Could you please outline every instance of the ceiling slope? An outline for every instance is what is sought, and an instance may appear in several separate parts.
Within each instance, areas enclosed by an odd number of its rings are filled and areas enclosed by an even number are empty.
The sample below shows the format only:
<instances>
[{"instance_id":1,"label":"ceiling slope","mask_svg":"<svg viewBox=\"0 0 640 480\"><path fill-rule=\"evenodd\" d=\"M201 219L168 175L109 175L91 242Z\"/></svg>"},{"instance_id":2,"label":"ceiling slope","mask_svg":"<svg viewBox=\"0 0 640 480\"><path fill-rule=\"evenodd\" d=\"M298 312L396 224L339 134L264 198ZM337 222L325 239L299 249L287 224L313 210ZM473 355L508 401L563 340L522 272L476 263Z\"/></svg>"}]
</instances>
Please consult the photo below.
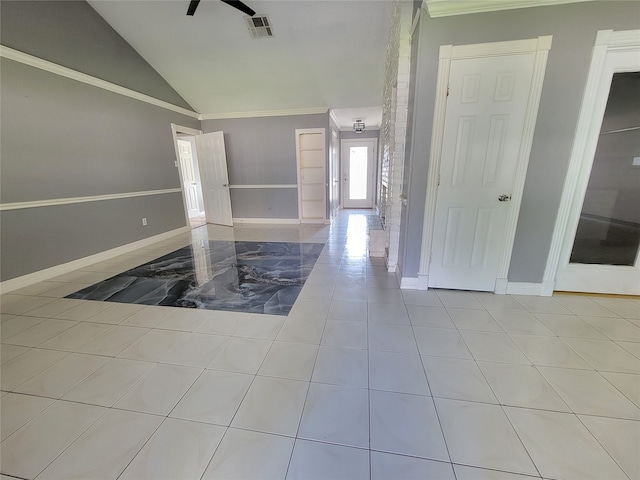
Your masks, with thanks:
<instances>
[{"instance_id":1,"label":"ceiling slope","mask_svg":"<svg viewBox=\"0 0 640 480\"><path fill-rule=\"evenodd\" d=\"M251 39L243 14L217 0L202 0L194 17L186 16L189 0L131 0L127 1L89 0L89 4L154 68L158 71L181 96L199 112L210 117L276 111L371 107L381 107L385 53L391 21L391 0L249 0L245 2L259 14L267 14L275 35L271 38Z\"/></svg>"}]
</instances>

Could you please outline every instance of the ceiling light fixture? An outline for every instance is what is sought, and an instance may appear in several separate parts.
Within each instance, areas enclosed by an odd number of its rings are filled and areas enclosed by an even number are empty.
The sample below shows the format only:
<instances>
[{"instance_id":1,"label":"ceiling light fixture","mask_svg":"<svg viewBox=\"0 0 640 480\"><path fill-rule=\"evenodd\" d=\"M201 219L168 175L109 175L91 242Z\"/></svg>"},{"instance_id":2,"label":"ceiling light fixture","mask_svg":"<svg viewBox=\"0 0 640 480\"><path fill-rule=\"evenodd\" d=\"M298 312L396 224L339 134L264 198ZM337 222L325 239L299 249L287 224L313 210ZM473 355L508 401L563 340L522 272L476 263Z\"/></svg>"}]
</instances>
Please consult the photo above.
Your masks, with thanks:
<instances>
[{"instance_id":1,"label":"ceiling light fixture","mask_svg":"<svg viewBox=\"0 0 640 480\"><path fill-rule=\"evenodd\" d=\"M365 127L365 123L360 119L357 119L353 125L353 130L356 134L360 134L364 131Z\"/></svg>"}]
</instances>

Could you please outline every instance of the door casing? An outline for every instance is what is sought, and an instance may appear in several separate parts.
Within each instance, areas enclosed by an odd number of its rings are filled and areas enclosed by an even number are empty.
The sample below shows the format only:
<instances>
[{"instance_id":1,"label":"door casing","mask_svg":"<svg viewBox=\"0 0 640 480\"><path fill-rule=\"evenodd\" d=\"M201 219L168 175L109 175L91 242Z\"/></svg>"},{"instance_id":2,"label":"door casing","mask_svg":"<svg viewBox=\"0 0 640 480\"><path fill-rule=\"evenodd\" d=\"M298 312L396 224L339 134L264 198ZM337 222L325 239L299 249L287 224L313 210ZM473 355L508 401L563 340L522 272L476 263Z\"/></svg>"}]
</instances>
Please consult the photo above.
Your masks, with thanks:
<instances>
[{"instance_id":1,"label":"door casing","mask_svg":"<svg viewBox=\"0 0 640 480\"><path fill-rule=\"evenodd\" d=\"M533 75L525 119L521 145L516 164L511 203L507 216L494 293L507 294L508 282L507 277L520 209L525 179L533 137L548 55L552 41L552 36L542 36L537 38L514 41L455 46L445 45L440 47L431 147L429 171L434 173L429 175L427 185L422 238L420 265L418 273L417 289L427 290L429 283L429 271L435 222L437 191L441 161L446 111L446 103L451 61L455 59L467 59L524 53L535 53Z\"/></svg>"},{"instance_id":2,"label":"door casing","mask_svg":"<svg viewBox=\"0 0 640 480\"><path fill-rule=\"evenodd\" d=\"M546 266L542 286L542 295L551 296L557 285L565 289L573 278L580 277L584 284L580 291L599 293L638 294L640 290L640 256L636 257L635 267L591 265L576 265L567 269L597 146L600 128L603 120L613 74L626 71L638 71L640 54L640 30L617 31L604 30L597 33L591 64L577 126L575 138ZM609 278L610 283L605 291L601 289L600 280L603 275Z\"/></svg>"}]
</instances>

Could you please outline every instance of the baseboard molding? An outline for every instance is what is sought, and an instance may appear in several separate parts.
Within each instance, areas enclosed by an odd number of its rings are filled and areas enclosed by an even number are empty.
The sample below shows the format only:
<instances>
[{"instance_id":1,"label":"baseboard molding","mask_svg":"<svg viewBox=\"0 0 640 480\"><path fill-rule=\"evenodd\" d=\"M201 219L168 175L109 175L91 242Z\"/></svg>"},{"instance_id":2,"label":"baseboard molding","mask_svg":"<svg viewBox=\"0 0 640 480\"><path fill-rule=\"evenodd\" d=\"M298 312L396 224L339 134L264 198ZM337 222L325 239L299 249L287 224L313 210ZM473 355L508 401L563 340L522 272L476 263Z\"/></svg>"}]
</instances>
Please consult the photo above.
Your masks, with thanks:
<instances>
[{"instance_id":1,"label":"baseboard molding","mask_svg":"<svg viewBox=\"0 0 640 480\"><path fill-rule=\"evenodd\" d=\"M4 294L39 282L48 280L55 277L93 264L102 261L136 250L190 231L190 227L186 226L118 247L62 264L25 275L4 281L0 283L0 292Z\"/></svg>"},{"instance_id":2,"label":"baseboard molding","mask_svg":"<svg viewBox=\"0 0 640 480\"><path fill-rule=\"evenodd\" d=\"M283 218L233 218L232 220L234 224L299 224L301 223L299 219Z\"/></svg>"},{"instance_id":3,"label":"baseboard molding","mask_svg":"<svg viewBox=\"0 0 640 480\"><path fill-rule=\"evenodd\" d=\"M543 284L541 283L510 282L508 282L506 289L506 293L512 295L521 295L542 296Z\"/></svg>"},{"instance_id":4,"label":"baseboard molding","mask_svg":"<svg viewBox=\"0 0 640 480\"><path fill-rule=\"evenodd\" d=\"M400 289L414 290L418 290L418 281L419 281L418 277L402 277L400 280Z\"/></svg>"}]
</instances>

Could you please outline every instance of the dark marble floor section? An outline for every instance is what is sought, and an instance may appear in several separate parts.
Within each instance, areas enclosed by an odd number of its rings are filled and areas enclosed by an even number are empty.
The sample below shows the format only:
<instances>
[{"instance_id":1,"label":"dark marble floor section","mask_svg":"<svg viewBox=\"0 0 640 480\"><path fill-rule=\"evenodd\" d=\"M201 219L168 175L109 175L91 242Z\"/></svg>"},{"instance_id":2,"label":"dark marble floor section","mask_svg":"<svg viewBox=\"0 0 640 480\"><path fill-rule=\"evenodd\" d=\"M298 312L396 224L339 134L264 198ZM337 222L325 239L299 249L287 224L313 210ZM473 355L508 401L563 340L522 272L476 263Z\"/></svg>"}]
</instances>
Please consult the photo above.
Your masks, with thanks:
<instances>
[{"instance_id":1,"label":"dark marble floor section","mask_svg":"<svg viewBox=\"0 0 640 480\"><path fill-rule=\"evenodd\" d=\"M202 240L67 296L69 298L127 303L284 315L288 314L325 244L315 243L262 242L220 241Z\"/></svg>"}]
</instances>

